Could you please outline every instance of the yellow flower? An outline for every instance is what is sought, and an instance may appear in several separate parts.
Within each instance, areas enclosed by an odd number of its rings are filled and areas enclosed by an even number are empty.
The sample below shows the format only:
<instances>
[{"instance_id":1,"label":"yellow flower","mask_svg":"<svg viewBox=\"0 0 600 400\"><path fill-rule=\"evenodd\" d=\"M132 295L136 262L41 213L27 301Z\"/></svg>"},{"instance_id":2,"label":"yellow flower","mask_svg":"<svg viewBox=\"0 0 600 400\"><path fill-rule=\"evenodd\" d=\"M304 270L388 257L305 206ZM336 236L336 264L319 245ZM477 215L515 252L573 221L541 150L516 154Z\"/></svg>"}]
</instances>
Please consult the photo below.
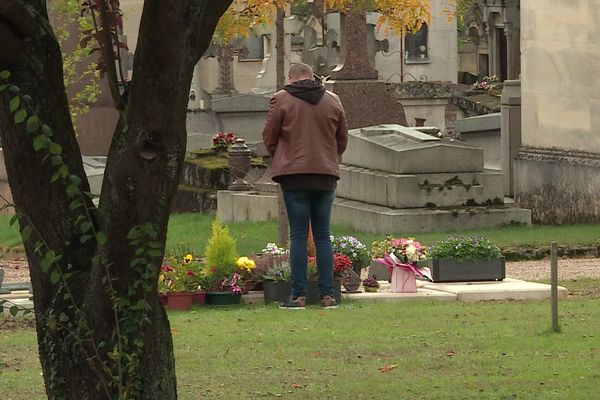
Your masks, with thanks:
<instances>
[{"instance_id":1,"label":"yellow flower","mask_svg":"<svg viewBox=\"0 0 600 400\"><path fill-rule=\"evenodd\" d=\"M244 257L239 257L236 262L236 266L240 269L250 272L254 270L256 266L255 262L247 257L243 256Z\"/></svg>"},{"instance_id":2,"label":"yellow flower","mask_svg":"<svg viewBox=\"0 0 600 400\"><path fill-rule=\"evenodd\" d=\"M193 257L192 254L188 254L183 258L184 264L188 264L192 262L193 261Z\"/></svg>"}]
</instances>

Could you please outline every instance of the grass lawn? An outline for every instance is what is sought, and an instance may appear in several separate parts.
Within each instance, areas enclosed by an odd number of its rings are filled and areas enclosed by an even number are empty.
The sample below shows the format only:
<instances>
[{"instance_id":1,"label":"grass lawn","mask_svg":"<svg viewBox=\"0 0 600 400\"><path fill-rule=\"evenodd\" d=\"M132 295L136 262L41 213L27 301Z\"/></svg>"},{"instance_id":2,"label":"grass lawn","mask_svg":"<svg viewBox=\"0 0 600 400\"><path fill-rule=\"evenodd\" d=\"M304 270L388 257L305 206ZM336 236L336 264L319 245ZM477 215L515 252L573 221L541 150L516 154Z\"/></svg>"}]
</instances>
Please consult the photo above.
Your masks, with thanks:
<instances>
[{"instance_id":1,"label":"grass lawn","mask_svg":"<svg viewBox=\"0 0 600 400\"><path fill-rule=\"evenodd\" d=\"M532 245L530 246L547 245L552 241L556 241L560 245L586 245L598 243L600 239L600 227L596 225L569 225L565 226L536 226L532 227L510 226L504 228L472 230L459 230L451 232L412 233L399 231L388 233L397 236L414 236L424 243L429 245L445 238L450 234L465 234L486 236L501 247ZM170 220L167 242L167 248L172 250L180 246L189 246L195 255L202 255L211 231L211 223L214 216L192 213L185 214L173 214ZM248 254L259 251L263 248L267 242L276 242L278 237L278 229L277 222L273 220L262 222L244 222L228 224L232 234L237 240L239 254ZM22 247L22 243L16 227L9 227L10 216L0 214L0 248L11 249ZM369 246L373 241L382 239L386 235L363 232L344 226L333 226L332 231L333 235L353 235Z\"/></svg>"},{"instance_id":2,"label":"grass lawn","mask_svg":"<svg viewBox=\"0 0 600 400\"><path fill-rule=\"evenodd\" d=\"M558 334L549 333L550 307L549 302L492 302L470 303L409 301L392 303L345 302L339 310L323 310L316 306L303 311L281 311L272 306L255 306L224 309L198 308L191 312L170 312L170 318L175 348L180 399L249 399L272 398L301 399L561 399L597 399L600 382L600 347L597 328L600 312L598 297L561 300L559 307L562 332ZM44 399L39 365L36 356L36 341L33 329L11 329L0 319L0 399ZM600 280L587 280L579 286L599 287Z\"/></svg>"}]
</instances>

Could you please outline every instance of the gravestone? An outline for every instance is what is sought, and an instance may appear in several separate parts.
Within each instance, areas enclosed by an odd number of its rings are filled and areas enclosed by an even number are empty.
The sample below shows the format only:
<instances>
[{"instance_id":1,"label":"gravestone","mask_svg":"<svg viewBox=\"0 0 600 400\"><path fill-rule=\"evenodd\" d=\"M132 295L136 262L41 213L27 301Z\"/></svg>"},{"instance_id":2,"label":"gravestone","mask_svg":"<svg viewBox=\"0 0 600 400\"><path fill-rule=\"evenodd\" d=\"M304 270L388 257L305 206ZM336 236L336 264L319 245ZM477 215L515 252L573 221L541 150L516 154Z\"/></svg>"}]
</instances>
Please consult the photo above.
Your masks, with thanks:
<instances>
[{"instance_id":1,"label":"gravestone","mask_svg":"<svg viewBox=\"0 0 600 400\"><path fill-rule=\"evenodd\" d=\"M529 225L531 221L530 211L503 204L503 177L501 171L485 169L483 163L483 150L454 139L437 137L437 129L429 127L417 128L391 124L386 124L350 130L347 150L343 156L333 213L333 222L343 224L365 231L385 233L401 232L408 233L423 231L462 229L496 226L516 222Z\"/></svg>"},{"instance_id":2,"label":"gravestone","mask_svg":"<svg viewBox=\"0 0 600 400\"><path fill-rule=\"evenodd\" d=\"M369 54L367 42L367 35L366 12L341 14L340 26L341 34L341 44L340 65L333 69L330 80L326 82L325 87L338 95L346 112L349 129L386 123L407 124L402 105L390 96L383 81L378 80L378 74L369 61Z\"/></svg>"},{"instance_id":3,"label":"gravestone","mask_svg":"<svg viewBox=\"0 0 600 400\"><path fill-rule=\"evenodd\" d=\"M340 57L340 64L332 70L331 79L338 80L378 79L378 71L370 64L367 43L367 35L366 12L359 13L341 13L340 20L341 39L342 43Z\"/></svg>"}]
</instances>

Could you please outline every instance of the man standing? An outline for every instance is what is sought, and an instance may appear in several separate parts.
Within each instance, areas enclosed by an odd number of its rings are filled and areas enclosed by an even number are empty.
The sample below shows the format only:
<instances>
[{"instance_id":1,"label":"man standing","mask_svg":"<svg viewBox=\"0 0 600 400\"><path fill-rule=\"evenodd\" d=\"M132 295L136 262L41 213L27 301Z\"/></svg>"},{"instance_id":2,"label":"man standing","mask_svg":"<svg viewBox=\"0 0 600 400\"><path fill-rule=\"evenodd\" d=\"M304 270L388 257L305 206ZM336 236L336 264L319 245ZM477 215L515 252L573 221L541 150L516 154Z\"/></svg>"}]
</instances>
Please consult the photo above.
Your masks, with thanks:
<instances>
[{"instance_id":1,"label":"man standing","mask_svg":"<svg viewBox=\"0 0 600 400\"><path fill-rule=\"evenodd\" d=\"M305 64L299 63L291 66L288 73L288 84L271 98L267 119L263 132L263 141L273 160L272 168L274 181L281 184L290 227L290 259L292 274L292 291L288 300L279 307L286 309L304 309L306 301L307 281L307 246L309 222L315 242L321 304L324 308L338 308L334 295L333 252L330 236L330 220L337 181L339 177L339 160L347 145L348 137L346 116L338 96L324 89L321 83L314 80L312 68Z\"/></svg>"}]
</instances>

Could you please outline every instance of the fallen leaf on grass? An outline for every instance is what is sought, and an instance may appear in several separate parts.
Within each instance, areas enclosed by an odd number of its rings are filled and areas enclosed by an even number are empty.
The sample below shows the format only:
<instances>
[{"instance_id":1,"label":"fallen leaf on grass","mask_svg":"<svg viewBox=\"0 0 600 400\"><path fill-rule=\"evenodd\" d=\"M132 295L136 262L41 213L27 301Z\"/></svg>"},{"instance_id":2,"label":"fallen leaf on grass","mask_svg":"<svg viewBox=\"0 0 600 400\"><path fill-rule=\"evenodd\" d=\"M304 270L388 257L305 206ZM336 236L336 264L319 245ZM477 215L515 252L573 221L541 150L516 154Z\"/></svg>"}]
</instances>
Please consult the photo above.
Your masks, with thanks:
<instances>
[{"instance_id":1,"label":"fallen leaf on grass","mask_svg":"<svg viewBox=\"0 0 600 400\"><path fill-rule=\"evenodd\" d=\"M294 388L303 388L304 386L305 385L295 383L291 385Z\"/></svg>"},{"instance_id":2,"label":"fallen leaf on grass","mask_svg":"<svg viewBox=\"0 0 600 400\"><path fill-rule=\"evenodd\" d=\"M391 364L393 365L389 365L382 367L380 367L379 370L380 371L383 373L388 373L392 370L397 367L398 364Z\"/></svg>"},{"instance_id":3,"label":"fallen leaf on grass","mask_svg":"<svg viewBox=\"0 0 600 400\"><path fill-rule=\"evenodd\" d=\"M446 356L450 357L455 355L455 352L453 350L449 350L446 354Z\"/></svg>"}]
</instances>

